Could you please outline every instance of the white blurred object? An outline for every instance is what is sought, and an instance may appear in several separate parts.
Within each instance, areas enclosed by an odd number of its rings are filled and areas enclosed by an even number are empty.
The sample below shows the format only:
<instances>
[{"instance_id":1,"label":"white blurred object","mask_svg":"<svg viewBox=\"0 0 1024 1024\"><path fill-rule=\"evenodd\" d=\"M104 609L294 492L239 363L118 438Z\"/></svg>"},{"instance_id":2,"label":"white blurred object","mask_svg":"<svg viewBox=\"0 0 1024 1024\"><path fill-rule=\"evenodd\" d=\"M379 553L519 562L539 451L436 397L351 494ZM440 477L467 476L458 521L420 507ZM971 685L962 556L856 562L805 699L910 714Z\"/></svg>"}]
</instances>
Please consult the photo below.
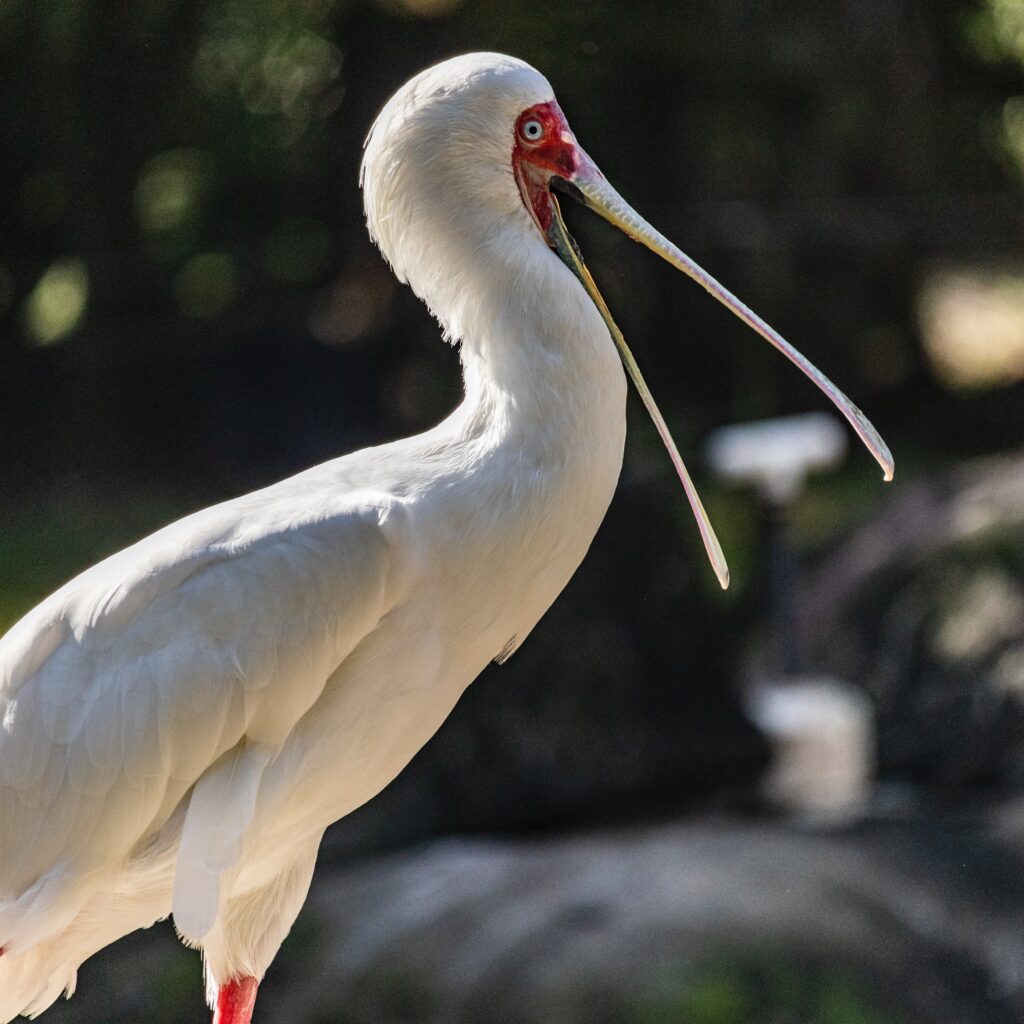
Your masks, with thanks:
<instances>
[{"instance_id":1,"label":"white blurred object","mask_svg":"<svg viewBox=\"0 0 1024 1024\"><path fill-rule=\"evenodd\" d=\"M747 708L752 721L771 739L774 760L763 783L769 800L788 809L841 818L854 815L864 807L871 792L875 765L875 725L872 704L861 691L835 679L806 677L789 682L758 683L748 695Z\"/></svg>"},{"instance_id":2,"label":"white blurred object","mask_svg":"<svg viewBox=\"0 0 1024 1024\"><path fill-rule=\"evenodd\" d=\"M847 450L847 437L838 420L828 413L810 413L781 418L764 420L718 428L709 437L706 449L709 462L718 475L733 482L753 483L768 502L776 506L788 504L799 493L806 475L833 467L841 461Z\"/></svg>"}]
</instances>

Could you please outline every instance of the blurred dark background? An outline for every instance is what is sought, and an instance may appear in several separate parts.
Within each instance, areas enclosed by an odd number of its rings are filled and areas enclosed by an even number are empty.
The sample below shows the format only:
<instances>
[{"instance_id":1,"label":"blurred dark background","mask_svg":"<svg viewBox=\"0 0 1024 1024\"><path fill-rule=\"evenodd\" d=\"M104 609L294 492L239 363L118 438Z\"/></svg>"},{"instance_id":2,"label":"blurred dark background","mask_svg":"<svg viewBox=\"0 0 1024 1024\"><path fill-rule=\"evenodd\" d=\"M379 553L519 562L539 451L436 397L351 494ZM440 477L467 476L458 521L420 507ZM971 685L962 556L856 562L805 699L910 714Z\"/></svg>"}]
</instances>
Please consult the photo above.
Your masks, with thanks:
<instances>
[{"instance_id":1,"label":"blurred dark background","mask_svg":"<svg viewBox=\"0 0 1024 1024\"><path fill-rule=\"evenodd\" d=\"M626 1007L566 979L570 1010L500 1011L500 995L432 1000L427 966L414 979L355 971L338 1012L287 1002L309 947L296 938L276 996L297 1020L567 1020L847 1022L1017 1020L1024 1008L1017 803L1024 778L1024 8L1018 0L842 0L539 3L486 0L0 0L0 465L0 628L84 566L177 516L356 448L434 425L460 398L459 362L422 306L394 281L366 236L357 182L362 140L383 102L413 72L456 53L486 48L517 54L547 74L580 140L633 205L808 354L866 410L896 453L897 481L888 487L860 449L833 473L813 478L784 516L801 567L787 624L804 670L836 677L866 697L875 717L871 795L855 820L812 825L777 810L763 795L774 743L745 713L745 688L779 670L769 602L769 518L753 490L729 488L701 465L702 439L720 425L822 408L825 400L771 349L670 268L584 212L569 209L573 229L692 466L734 572L730 591L718 591L669 462L636 402L620 489L587 562L520 653L476 682L439 735L385 795L329 832L321 870L371 872L442 834L568 850L579 835L626 837L639 850L650 824L696 830L678 849L720 840L724 851L769 849L783 863L819 843L800 878L857 859L879 921L899 900L872 885L901 871L951 916L926 927L911 896L902 954L867 928L816 940L814 929L835 910L827 898L750 954L734 954L726 927L706 964L689 947ZM200 1011L195 963L184 969L167 946L152 947L167 1021ZM972 906L991 954L994 913L1006 940L990 966L966 936L949 940ZM67 1020L113 1019L98 980L66 1010ZM744 861L710 886L763 894L763 870ZM731 929L747 935L747 901L736 894Z\"/></svg>"}]
</instances>

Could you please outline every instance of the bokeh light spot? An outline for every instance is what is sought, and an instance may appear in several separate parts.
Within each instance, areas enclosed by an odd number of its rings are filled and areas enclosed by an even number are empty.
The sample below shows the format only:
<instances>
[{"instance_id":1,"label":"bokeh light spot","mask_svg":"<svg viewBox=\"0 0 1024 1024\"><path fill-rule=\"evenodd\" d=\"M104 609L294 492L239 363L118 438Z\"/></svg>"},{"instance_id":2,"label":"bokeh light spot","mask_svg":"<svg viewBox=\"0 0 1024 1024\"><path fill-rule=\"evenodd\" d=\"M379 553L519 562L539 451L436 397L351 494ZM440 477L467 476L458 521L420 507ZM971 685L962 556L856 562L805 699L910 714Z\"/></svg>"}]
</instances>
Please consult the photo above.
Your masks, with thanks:
<instances>
[{"instance_id":1,"label":"bokeh light spot","mask_svg":"<svg viewBox=\"0 0 1024 1024\"><path fill-rule=\"evenodd\" d=\"M174 289L180 308L186 315L198 318L213 316L225 309L236 297L238 290L238 272L235 259L230 254L218 253L203 253L192 257L181 268L175 278Z\"/></svg>"},{"instance_id":2,"label":"bokeh light spot","mask_svg":"<svg viewBox=\"0 0 1024 1024\"><path fill-rule=\"evenodd\" d=\"M996 690L1015 697L1019 700L1024 696L1024 643L1018 643L1011 646L999 656L993 670L993 683Z\"/></svg>"},{"instance_id":3,"label":"bokeh light spot","mask_svg":"<svg viewBox=\"0 0 1024 1024\"><path fill-rule=\"evenodd\" d=\"M1014 582L1001 570L987 568L980 571L956 591L956 600L944 613L937 626L934 641L937 650L952 660L968 661L982 657L1001 641L1017 638L1020 634L1020 624L1024 619L1024 600Z\"/></svg>"},{"instance_id":4,"label":"bokeh light spot","mask_svg":"<svg viewBox=\"0 0 1024 1024\"><path fill-rule=\"evenodd\" d=\"M1005 101L1002 112L1002 125L1004 143L1020 174L1024 175L1024 96L1014 96Z\"/></svg>"},{"instance_id":5,"label":"bokeh light spot","mask_svg":"<svg viewBox=\"0 0 1024 1024\"><path fill-rule=\"evenodd\" d=\"M461 4L461 0L397 0L398 6L405 12L415 17L426 18L437 18L452 14Z\"/></svg>"},{"instance_id":6,"label":"bokeh light spot","mask_svg":"<svg viewBox=\"0 0 1024 1024\"><path fill-rule=\"evenodd\" d=\"M988 272L968 270L943 270L933 274L924 285L918 298L918 317L925 351L938 377L948 386L955 388L982 388L1005 385L1024 379L1024 272Z\"/></svg>"},{"instance_id":7,"label":"bokeh light spot","mask_svg":"<svg viewBox=\"0 0 1024 1024\"><path fill-rule=\"evenodd\" d=\"M324 290L309 323L311 334L324 345L341 346L354 341L366 333L383 315L387 309L395 289L394 278L376 265L359 271L352 270L340 276L330 288Z\"/></svg>"},{"instance_id":8,"label":"bokeh light spot","mask_svg":"<svg viewBox=\"0 0 1024 1024\"><path fill-rule=\"evenodd\" d=\"M198 212L199 200L208 180L207 160L201 151L189 149L178 149L162 153L152 159L142 171L137 184L134 197L136 218L142 230L148 233L161 233L175 230L193 221Z\"/></svg>"},{"instance_id":9,"label":"bokeh light spot","mask_svg":"<svg viewBox=\"0 0 1024 1024\"><path fill-rule=\"evenodd\" d=\"M25 325L32 342L41 345L48 345L62 340L78 326L86 309L89 291L89 275L85 264L81 259L70 258L56 261L44 273L26 300L25 309Z\"/></svg>"},{"instance_id":10,"label":"bokeh light spot","mask_svg":"<svg viewBox=\"0 0 1024 1024\"><path fill-rule=\"evenodd\" d=\"M987 0L986 5L991 21L992 32L996 42L1005 53L1024 62L1024 0Z\"/></svg>"},{"instance_id":11,"label":"bokeh light spot","mask_svg":"<svg viewBox=\"0 0 1024 1024\"><path fill-rule=\"evenodd\" d=\"M301 136L311 123L336 108L342 94L336 84L342 65L342 53L338 46L317 30L319 21L329 13L330 3L324 3L319 17L309 18L308 4L295 0L259 5L239 0L226 0L211 21L195 56L194 75L209 94L238 97L248 114L282 119L274 138L286 144Z\"/></svg>"}]
</instances>

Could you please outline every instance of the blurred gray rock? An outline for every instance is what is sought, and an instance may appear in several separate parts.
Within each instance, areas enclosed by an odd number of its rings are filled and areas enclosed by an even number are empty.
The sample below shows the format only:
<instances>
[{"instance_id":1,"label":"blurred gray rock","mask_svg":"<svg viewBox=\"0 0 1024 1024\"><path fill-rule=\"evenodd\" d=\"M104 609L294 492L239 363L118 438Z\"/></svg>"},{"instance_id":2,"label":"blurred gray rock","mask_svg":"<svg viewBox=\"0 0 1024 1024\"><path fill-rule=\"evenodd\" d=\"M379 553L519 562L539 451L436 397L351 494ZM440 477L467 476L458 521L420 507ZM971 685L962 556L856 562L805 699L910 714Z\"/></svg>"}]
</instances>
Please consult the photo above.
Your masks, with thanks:
<instances>
[{"instance_id":1,"label":"blurred gray rock","mask_svg":"<svg viewBox=\"0 0 1024 1024\"><path fill-rule=\"evenodd\" d=\"M969 821L876 822L837 832L801 831L778 824L718 820L569 835L532 842L444 840L318 875L309 902L261 990L256 1024L614 1024L1016 1024L1024 1015L1024 862L1011 837ZM167 925L124 941L85 967L76 999L55 1009L51 1021L202 1021L198 956L174 947Z\"/></svg>"}]
</instances>

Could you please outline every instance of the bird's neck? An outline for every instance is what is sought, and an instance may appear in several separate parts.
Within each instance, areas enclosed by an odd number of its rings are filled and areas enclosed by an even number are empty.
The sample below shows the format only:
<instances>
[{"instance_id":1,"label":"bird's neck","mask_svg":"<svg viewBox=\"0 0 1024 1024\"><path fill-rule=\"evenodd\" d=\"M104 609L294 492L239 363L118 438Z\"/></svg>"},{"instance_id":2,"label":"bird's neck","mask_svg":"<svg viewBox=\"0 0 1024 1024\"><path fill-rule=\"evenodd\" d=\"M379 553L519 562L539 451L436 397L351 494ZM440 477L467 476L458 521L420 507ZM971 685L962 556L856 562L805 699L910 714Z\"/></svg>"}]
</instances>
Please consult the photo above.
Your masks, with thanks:
<instances>
[{"instance_id":1,"label":"bird's neck","mask_svg":"<svg viewBox=\"0 0 1024 1024\"><path fill-rule=\"evenodd\" d=\"M439 316L449 333L459 338L467 398L457 414L462 432L480 437L513 439L527 447L600 443L605 434L620 447L624 418L625 381L619 359L600 315L573 275L535 235L501 240L478 251L478 258L459 275L463 287L447 296L451 303Z\"/></svg>"}]
</instances>

